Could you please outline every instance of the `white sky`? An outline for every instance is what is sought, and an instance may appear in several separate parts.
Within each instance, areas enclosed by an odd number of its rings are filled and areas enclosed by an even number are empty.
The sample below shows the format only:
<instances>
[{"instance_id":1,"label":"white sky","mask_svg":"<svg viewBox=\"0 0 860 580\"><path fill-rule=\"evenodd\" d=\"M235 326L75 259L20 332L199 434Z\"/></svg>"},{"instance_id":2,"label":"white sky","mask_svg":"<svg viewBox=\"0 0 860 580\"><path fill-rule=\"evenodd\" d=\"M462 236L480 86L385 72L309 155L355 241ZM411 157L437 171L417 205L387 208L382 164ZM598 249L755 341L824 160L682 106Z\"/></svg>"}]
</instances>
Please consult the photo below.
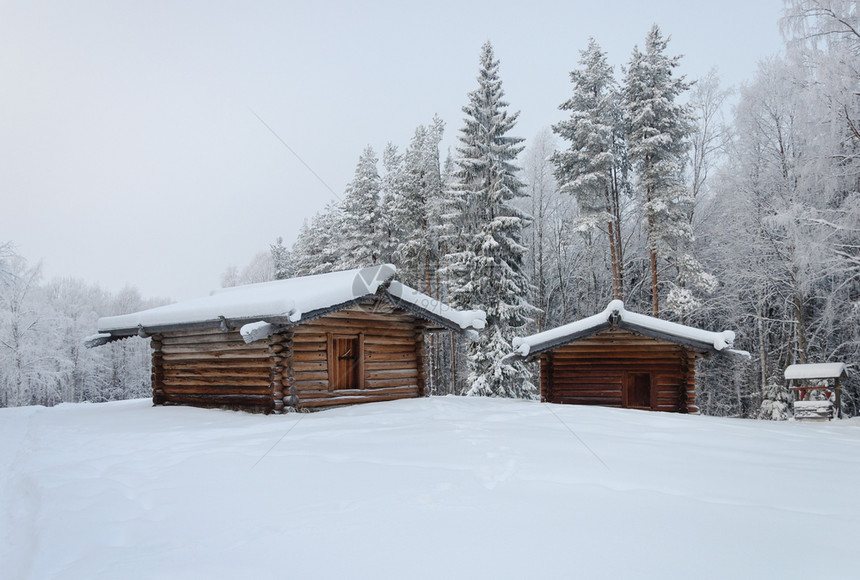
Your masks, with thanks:
<instances>
[{"instance_id":1,"label":"white sky","mask_svg":"<svg viewBox=\"0 0 860 580\"><path fill-rule=\"evenodd\" d=\"M189 299L218 286L221 273L231 264L242 266L280 235L291 244L303 220L335 198L255 117L254 111L340 196L365 144L380 152L388 140L404 148L416 127L438 113L447 123L445 145L454 145L468 91L475 89L480 45L490 38L501 61L501 76L512 110L522 110L516 134L527 138L564 117L556 107L570 95L569 74L590 36L594 36L615 64L624 64L655 21L671 38L669 54L685 54L680 71L692 80L716 66L726 86L750 79L759 60L780 51L781 0L671 1L461 2L443 0L414 7L404 2L314 2L110 1L53 2L0 0L0 242L10 239L30 262L42 260L46 276L77 276L115 290L129 283L146 295Z\"/></svg>"}]
</instances>

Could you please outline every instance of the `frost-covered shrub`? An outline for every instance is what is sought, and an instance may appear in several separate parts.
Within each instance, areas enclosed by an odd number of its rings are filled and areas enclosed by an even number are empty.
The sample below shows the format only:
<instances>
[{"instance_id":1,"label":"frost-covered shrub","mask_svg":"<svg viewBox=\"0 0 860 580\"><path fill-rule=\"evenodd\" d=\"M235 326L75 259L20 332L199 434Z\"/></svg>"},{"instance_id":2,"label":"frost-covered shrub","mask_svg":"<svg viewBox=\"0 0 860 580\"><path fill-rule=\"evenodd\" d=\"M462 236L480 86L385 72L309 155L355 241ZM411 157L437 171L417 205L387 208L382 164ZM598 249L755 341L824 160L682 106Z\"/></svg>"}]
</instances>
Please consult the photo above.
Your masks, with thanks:
<instances>
[{"instance_id":1,"label":"frost-covered shrub","mask_svg":"<svg viewBox=\"0 0 860 580\"><path fill-rule=\"evenodd\" d=\"M768 379L763 392L763 398L758 416L758 419L769 420L787 420L792 414L792 397L790 392L779 378L773 376Z\"/></svg>"}]
</instances>

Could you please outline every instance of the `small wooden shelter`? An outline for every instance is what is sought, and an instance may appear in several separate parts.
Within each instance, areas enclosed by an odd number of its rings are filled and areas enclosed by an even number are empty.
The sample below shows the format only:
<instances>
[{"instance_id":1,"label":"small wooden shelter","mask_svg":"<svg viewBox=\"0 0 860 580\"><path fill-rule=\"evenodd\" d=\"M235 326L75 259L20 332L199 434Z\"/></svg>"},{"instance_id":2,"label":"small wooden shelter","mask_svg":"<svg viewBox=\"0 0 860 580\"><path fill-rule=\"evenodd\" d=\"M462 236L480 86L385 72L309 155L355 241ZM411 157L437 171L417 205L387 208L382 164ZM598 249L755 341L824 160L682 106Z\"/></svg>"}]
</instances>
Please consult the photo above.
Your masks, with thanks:
<instances>
[{"instance_id":1,"label":"small wooden shelter","mask_svg":"<svg viewBox=\"0 0 860 580\"><path fill-rule=\"evenodd\" d=\"M733 352L749 356L745 352L732 350L734 331L711 332L627 311L621 301L615 299L599 314L531 336L513 339L514 352L506 358L513 359L540 360L541 400L545 402L608 406L685 413L698 411L695 402L695 360L716 352Z\"/></svg>"},{"instance_id":2,"label":"small wooden shelter","mask_svg":"<svg viewBox=\"0 0 860 580\"><path fill-rule=\"evenodd\" d=\"M484 311L458 311L394 280L396 269L392 264L217 290L209 296L126 315L103 318L98 323L99 333L85 340L88 348L133 336L151 337L153 402L157 404L182 404L271 412L424 396L425 392L424 337L426 331L449 330L470 335L482 329L487 321Z\"/></svg>"},{"instance_id":3,"label":"small wooden shelter","mask_svg":"<svg viewBox=\"0 0 860 580\"><path fill-rule=\"evenodd\" d=\"M794 364L787 367L784 372L784 376L795 396L794 408L795 418L800 420L807 419L832 419L834 405L829 402L829 395L832 390L835 395L834 400L837 416L842 419L841 390L840 379L847 377L847 365L843 363L815 363L811 364ZM808 395L813 391L825 391L826 399L821 401L809 400ZM808 384L812 380L821 382L814 384ZM826 383L833 380L833 387Z\"/></svg>"}]
</instances>

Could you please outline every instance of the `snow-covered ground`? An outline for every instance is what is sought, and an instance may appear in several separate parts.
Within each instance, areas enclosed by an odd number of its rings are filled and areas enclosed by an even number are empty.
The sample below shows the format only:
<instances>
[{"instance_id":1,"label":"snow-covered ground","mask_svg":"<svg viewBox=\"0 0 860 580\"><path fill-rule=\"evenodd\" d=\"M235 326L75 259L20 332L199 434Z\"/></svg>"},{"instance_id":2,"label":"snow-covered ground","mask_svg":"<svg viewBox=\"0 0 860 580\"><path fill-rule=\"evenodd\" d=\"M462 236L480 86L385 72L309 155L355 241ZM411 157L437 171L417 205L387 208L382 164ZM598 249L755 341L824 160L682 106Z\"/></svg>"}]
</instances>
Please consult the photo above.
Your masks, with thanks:
<instances>
[{"instance_id":1,"label":"snow-covered ground","mask_svg":"<svg viewBox=\"0 0 860 580\"><path fill-rule=\"evenodd\" d=\"M678 578L858 578L856 546L860 533L860 420L821 424L773 423L516 401L448 397L365 405L316 413L271 416L177 407L152 407L148 401L0 410L0 576L7 578Z\"/></svg>"}]
</instances>

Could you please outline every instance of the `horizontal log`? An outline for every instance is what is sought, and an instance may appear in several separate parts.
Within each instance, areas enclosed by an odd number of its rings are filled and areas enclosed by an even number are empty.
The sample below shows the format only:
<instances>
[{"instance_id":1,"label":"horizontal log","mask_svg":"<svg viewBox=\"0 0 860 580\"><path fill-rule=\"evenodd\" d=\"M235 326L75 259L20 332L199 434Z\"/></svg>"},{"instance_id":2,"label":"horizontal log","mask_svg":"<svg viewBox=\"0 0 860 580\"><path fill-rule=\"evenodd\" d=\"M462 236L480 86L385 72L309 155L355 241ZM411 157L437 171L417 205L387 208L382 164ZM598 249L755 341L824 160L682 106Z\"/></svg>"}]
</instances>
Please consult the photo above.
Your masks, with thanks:
<instances>
[{"instance_id":1,"label":"horizontal log","mask_svg":"<svg viewBox=\"0 0 860 580\"><path fill-rule=\"evenodd\" d=\"M595 405L611 407L622 407L621 399L609 398L587 398L565 397L556 397L551 394L548 397L548 402L566 404L591 405Z\"/></svg>"},{"instance_id":2,"label":"horizontal log","mask_svg":"<svg viewBox=\"0 0 860 580\"><path fill-rule=\"evenodd\" d=\"M318 389L314 390L310 389L303 391L300 395L303 399L324 398L334 398L346 396L358 396L382 394L414 394L417 388L413 385L401 386L371 389L347 389L334 391L330 391L326 389Z\"/></svg>"},{"instance_id":3,"label":"horizontal log","mask_svg":"<svg viewBox=\"0 0 860 580\"><path fill-rule=\"evenodd\" d=\"M365 380L365 387L368 389L374 389L387 387L408 386L415 386L417 389L417 380L414 378L399 378L395 379L387 379Z\"/></svg>"},{"instance_id":4,"label":"horizontal log","mask_svg":"<svg viewBox=\"0 0 860 580\"><path fill-rule=\"evenodd\" d=\"M345 320L379 321L384 323L395 322L407 323L411 324L415 316L404 311L396 312L384 306L379 310L374 312L372 308L358 308L352 307L326 315L325 319Z\"/></svg>"},{"instance_id":5,"label":"horizontal log","mask_svg":"<svg viewBox=\"0 0 860 580\"><path fill-rule=\"evenodd\" d=\"M305 327L304 333L313 328L317 333L334 332L373 332L380 334L397 330L411 332L415 333L415 327L412 323L392 321L377 321L327 317L314 320L296 328Z\"/></svg>"},{"instance_id":6,"label":"horizontal log","mask_svg":"<svg viewBox=\"0 0 860 580\"><path fill-rule=\"evenodd\" d=\"M217 334L190 336L165 337L162 341L162 346L186 346L204 344L244 344L243 338L237 333L224 333L218 332Z\"/></svg>"},{"instance_id":7,"label":"horizontal log","mask_svg":"<svg viewBox=\"0 0 860 580\"><path fill-rule=\"evenodd\" d=\"M161 333L163 340L171 340L176 338L189 337L212 336L237 337L241 340L241 336L238 330L233 330L226 332L221 332L219 323L214 323L217 325L210 328L175 331Z\"/></svg>"},{"instance_id":8,"label":"horizontal log","mask_svg":"<svg viewBox=\"0 0 860 580\"><path fill-rule=\"evenodd\" d=\"M295 374L307 371L316 372L327 371L327 361L322 361L320 362L293 362L293 370Z\"/></svg>"},{"instance_id":9,"label":"horizontal log","mask_svg":"<svg viewBox=\"0 0 860 580\"><path fill-rule=\"evenodd\" d=\"M576 383L581 383L585 382L592 383L621 383L623 379L621 375L612 375L608 376L602 375L596 373L592 374L578 373L569 373L557 372L553 374L553 381L556 383L565 383L569 382Z\"/></svg>"},{"instance_id":10,"label":"horizontal log","mask_svg":"<svg viewBox=\"0 0 860 580\"><path fill-rule=\"evenodd\" d=\"M327 349L327 343L324 337L323 340L317 341L294 341L293 348L294 353L305 352L325 352Z\"/></svg>"},{"instance_id":11,"label":"horizontal log","mask_svg":"<svg viewBox=\"0 0 860 580\"><path fill-rule=\"evenodd\" d=\"M327 352L324 350L311 352L309 351L298 351L293 354L293 362L310 362L327 361Z\"/></svg>"},{"instance_id":12,"label":"horizontal log","mask_svg":"<svg viewBox=\"0 0 860 580\"><path fill-rule=\"evenodd\" d=\"M417 370L417 366L414 361L407 360L403 361L367 361L364 367L367 372L371 371L395 369L406 369Z\"/></svg>"},{"instance_id":13,"label":"horizontal log","mask_svg":"<svg viewBox=\"0 0 860 580\"><path fill-rule=\"evenodd\" d=\"M556 389L552 389L552 395L555 397L564 398L613 399L622 400L622 395L620 391L607 391L586 389L580 390Z\"/></svg>"},{"instance_id":14,"label":"horizontal log","mask_svg":"<svg viewBox=\"0 0 860 580\"><path fill-rule=\"evenodd\" d=\"M328 379L321 379L317 380L293 380L293 386L298 392L311 391L328 390L329 386L329 382Z\"/></svg>"},{"instance_id":15,"label":"horizontal log","mask_svg":"<svg viewBox=\"0 0 860 580\"><path fill-rule=\"evenodd\" d=\"M604 366L603 368L608 368L608 372L613 373L608 376L616 376L617 371L625 371L632 374L641 373L665 374L673 372L674 368L670 365L660 365L650 364L646 366L639 364L620 362L617 364ZM586 365L569 365L558 365L553 367L553 376L559 376L566 375L571 376L583 373L595 371L595 367ZM597 372L590 376L598 376Z\"/></svg>"},{"instance_id":16,"label":"horizontal log","mask_svg":"<svg viewBox=\"0 0 860 580\"><path fill-rule=\"evenodd\" d=\"M258 351L249 352L239 351L233 351L229 352L207 353L195 353L163 354L165 364L169 361L200 361L237 360L264 360L268 361L269 357L266 353Z\"/></svg>"},{"instance_id":17,"label":"horizontal log","mask_svg":"<svg viewBox=\"0 0 860 580\"><path fill-rule=\"evenodd\" d=\"M271 407L273 402L271 396L267 395L254 395L250 394L246 395L242 394L221 395L173 394L165 393L162 397L164 402L202 406L232 406L262 408Z\"/></svg>"},{"instance_id":18,"label":"horizontal log","mask_svg":"<svg viewBox=\"0 0 860 580\"><path fill-rule=\"evenodd\" d=\"M417 368L412 369L393 369L381 370L370 372L365 369L365 378L368 380L384 379L403 378L417 378L418 374Z\"/></svg>"},{"instance_id":19,"label":"horizontal log","mask_svg":"<svg viewBox=\"0 0 860 580\"><path fill-rule=\"evenodd\" d=\"M176 354L199 353L217 353L240 352L257 353L261 356L266 356L270 351L265 345L258 343L254 343L250 345L242 343L210 343L206 344L183 346L164 346L161 352L163 355Z\"/></svg>"},{"instance_id":20,"label":"horizontal log","mask_svg":"<svg viewBox=\"0 0 860 580\"><path fill-rule=\"evenodd\" d=\"M198 385L171 385L165 384L163 390L168 396L173 395L200 395L224 397L260 397L265 396L271 398L272 391L267 388L246 386L226 385L215 386L211 385L204 386Z\"/></svg>"},{"instance_id":21,"label":"horizontal log","mask_svg":"<svg viewBox=\"0 0 860 580\"><path fill-rule=\"evenodd\" d=\"M418 357L416 351L404 352L383 352L365 351L365 364L376 362L392 362L413 361L417 361Z\"/></svg>"},{"instance_id":22,"label":"horizontal log","mask_svg":"<svg viewBox=\"0 0 860 580\"><path fill-rule=\"evenodd\" d=\"M293 370L293 380L296 381L328 380L328 373L326 370L320 371L299 371Z\"/></svg>"},{"instance_id":23,"label":"horizontal log","mask_svg":"<svg viewBox=\"0 0 860 580\"><path fill-rule=\"evenodd\" d=\"M243 359L239 361L231 360L188 360L170 361L163 364L163 369L174 369L178 372L206 372L210 370L224 370L235 369L239 372L261 372L261 369L269 370L272 366L268 359L263 358L259 359Z\"/></svg>"},{"instance_id":24,"label":"horizontal log","mask_svg":"<svg viewBox=\"0 0 860 580\"><path fill-rule=\"evenodd\" d=\"M318 399L300 399L298 406L300 408L312 408L343 405L367 402L380 402L408 398L418 398L418 393L411 394L369 394L361 396L353 396L333 397Z\"/></svg>"},{"instance_id":25,"label":"horizontal log","mask_svg":"<svg viewBox=\"0 0 860 580\"><path fill-rule=\"evenodd\" d=\"M663 357L652 354L645 353L632 355L625 353L601 353L600 355L553 357L553 364L567 363L568 364L612 364L622 361L627 361L634 362L638 364L647 364L651 362L659 362L665 364L672 364L680 368L681 360L677 357Z\"/></svg>"},{"instance_id":26,"label":"horizontal log","mask_svg":"<svg viewBox=\"0 0 860 580\"><path fill-rule=\"evenodd\" d=\"M629 353L639 354L646 353L653 353L665 356L682 356L685 352L680 347L671 345L593 345L574 344L566 347L561 347L551 352L553 356L591 355L608 352Z\"/></svg>"},{"instance_id":27,"label":"horizontal log","mask_svg":"<svg viewBox=\"0 0 860 580\"><path fill-rule=\"evenodd\" d=\"M400 337L396 336L366 335L364 338L365 345L414 345L416 341L414 336L406 336Z\"/></svg>"},{"instance_id":28,"label":"horizontal log","mask_svg":"<svg viewBox=\"0 0 860 580\"><path fill-rule=\"evenodd\" d=\"M248 386L256 386L267 387L271 385L272 381L267 377L243 377L219 375L199 376L166 375L161 378L161 382L166 385L180 384L187 385L225 385Z\"/></svg>"}]
</instances>

